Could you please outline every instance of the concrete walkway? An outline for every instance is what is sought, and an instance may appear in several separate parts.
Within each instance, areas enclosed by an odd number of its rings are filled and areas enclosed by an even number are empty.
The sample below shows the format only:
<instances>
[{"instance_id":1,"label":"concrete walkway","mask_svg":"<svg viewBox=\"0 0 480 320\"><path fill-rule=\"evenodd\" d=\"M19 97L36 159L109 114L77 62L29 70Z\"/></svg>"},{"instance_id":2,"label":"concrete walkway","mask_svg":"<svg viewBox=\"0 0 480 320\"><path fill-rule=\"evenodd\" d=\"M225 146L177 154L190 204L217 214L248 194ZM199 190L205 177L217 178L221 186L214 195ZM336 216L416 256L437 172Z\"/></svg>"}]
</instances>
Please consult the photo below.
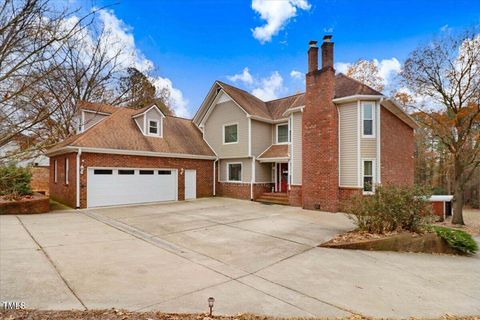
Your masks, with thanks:
<instances>
[{"instance_id":1,"label":"concrete walkway","mask_svg":"<svg viewBox=\"0 0 480 320\"><path fill-rule=\"evenodd\" d=\"M354 227L344 215L301 210L297 208L267 205L231 199L216 198L167 204L95 209L28 216L0 216L0 301L24 301L28 308L55 309L89 309L117 307L132 310L159 310L167 312L205 312L207 297L216 297L215 310L216 314L233 314L248 312L278 316L314 316L337 317L355 314L378 317L400 318L411 317L435 317L445 314L480 315L480 256L468 257L340 250L317 248L318 244Z\"/></svg>"}]
</instances>

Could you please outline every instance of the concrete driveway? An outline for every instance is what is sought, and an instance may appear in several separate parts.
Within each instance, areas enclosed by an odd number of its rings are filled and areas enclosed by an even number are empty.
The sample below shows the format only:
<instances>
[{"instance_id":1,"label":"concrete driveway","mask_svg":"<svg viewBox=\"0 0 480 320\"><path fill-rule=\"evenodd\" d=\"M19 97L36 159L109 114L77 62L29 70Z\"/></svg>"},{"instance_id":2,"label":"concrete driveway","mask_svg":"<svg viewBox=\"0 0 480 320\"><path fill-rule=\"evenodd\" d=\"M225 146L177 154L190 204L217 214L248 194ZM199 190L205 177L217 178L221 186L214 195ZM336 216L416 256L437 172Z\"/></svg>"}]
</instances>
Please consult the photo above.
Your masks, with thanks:
<instances>
[{"instance_id":1,"label":"concrete driveway","mask_svg":"<svg viewBox=\"0 0 480 320\"><path fill-rule=\"evenodd\" d=\"M445 314L480 315L480 256L465 257L419 254L407 254L324 249L315 247L336 234L352 229L352 223L343 215L309 211L296 208L262 204L222 198L215 198L167 204L94 209L28 216L0 216L0 301L24 301L28 308L55 309L109 308L114 307L135 310L159 310L167 312L205 312L209 295L216 298L214 311L218 314L233 314L248 312L278 316L316 316L335 317L356 314L378 317L435 317Z\"/></svg>"}]
</instances>

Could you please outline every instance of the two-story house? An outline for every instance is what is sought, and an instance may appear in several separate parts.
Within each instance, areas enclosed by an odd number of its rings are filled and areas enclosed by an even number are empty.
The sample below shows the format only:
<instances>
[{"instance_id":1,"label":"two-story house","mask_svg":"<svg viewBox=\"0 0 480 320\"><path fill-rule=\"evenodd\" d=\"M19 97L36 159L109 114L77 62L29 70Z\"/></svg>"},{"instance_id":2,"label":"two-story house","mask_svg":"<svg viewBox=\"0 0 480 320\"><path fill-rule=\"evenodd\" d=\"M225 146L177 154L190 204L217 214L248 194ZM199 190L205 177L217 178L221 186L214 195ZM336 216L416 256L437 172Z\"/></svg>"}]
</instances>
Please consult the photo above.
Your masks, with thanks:
<instances>
[{"instance_id":1,"label":"two-story house","mask_svg":"<svg viewBox=\"0 0 480 320\"><path fill-rule=\"evenodd\" d=\"M306 92L271 101L263 101L245 91L219 81L215 82L192 120L178 118L166 115L154 105L137 111L130 109L84 103L80 105L80 133L48 151L52 159L52 196L79 207L173 200L216 195L252 200L273 201L307 208L336 212L340 202L355 193L373 193L377 184L413 184L413 132L416 124L395 102L369 87L342 74L335 74L332 36L326 36L321 47L321 66L319 70L319 50L315 41L309 42ZM76 187L56 186L59 173L67 174L62 166L71 166Z\"/></svg>"}]
</instances>

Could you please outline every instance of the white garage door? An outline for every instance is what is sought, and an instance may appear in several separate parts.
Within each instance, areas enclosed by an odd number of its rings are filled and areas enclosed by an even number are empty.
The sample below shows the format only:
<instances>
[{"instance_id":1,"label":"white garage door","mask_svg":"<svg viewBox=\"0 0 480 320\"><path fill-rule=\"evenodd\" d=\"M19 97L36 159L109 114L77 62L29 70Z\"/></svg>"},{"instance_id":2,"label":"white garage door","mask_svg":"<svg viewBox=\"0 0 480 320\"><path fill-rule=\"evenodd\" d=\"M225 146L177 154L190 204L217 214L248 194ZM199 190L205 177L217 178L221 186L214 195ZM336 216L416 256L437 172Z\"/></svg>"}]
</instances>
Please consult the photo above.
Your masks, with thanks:
<instances>
[{"instance_id":1,"label":"white garage door","mask_svg":"<svg viewBox=\"0 0 480 320\"><path fill-rule=\"evenodd\" d=\"M177 171L173 169L161 169L97 168L89 168L87 179L87 206L90 207L129 204L164 201L171 201L177 199Z\"/></svg>"}]
</instances>

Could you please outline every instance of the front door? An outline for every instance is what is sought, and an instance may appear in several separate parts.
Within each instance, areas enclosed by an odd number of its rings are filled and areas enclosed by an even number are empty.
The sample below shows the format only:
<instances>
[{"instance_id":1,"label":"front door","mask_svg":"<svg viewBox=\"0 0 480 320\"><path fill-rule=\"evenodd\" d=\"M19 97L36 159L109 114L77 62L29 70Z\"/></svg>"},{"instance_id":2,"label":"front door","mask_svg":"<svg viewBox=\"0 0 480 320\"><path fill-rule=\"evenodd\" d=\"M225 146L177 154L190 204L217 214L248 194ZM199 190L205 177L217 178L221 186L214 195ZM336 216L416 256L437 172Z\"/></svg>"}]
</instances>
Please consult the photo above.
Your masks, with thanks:
<instances>
[{"instance_id":1,"label":"front door","mask_svg":"<svg viewBox=\"0 0 480 320\"><path fill-rule=\"evenodd\" d=\"M280 163L280 192L287 192L288 186L288 163Z\"/></svg>"}]
</instances>

